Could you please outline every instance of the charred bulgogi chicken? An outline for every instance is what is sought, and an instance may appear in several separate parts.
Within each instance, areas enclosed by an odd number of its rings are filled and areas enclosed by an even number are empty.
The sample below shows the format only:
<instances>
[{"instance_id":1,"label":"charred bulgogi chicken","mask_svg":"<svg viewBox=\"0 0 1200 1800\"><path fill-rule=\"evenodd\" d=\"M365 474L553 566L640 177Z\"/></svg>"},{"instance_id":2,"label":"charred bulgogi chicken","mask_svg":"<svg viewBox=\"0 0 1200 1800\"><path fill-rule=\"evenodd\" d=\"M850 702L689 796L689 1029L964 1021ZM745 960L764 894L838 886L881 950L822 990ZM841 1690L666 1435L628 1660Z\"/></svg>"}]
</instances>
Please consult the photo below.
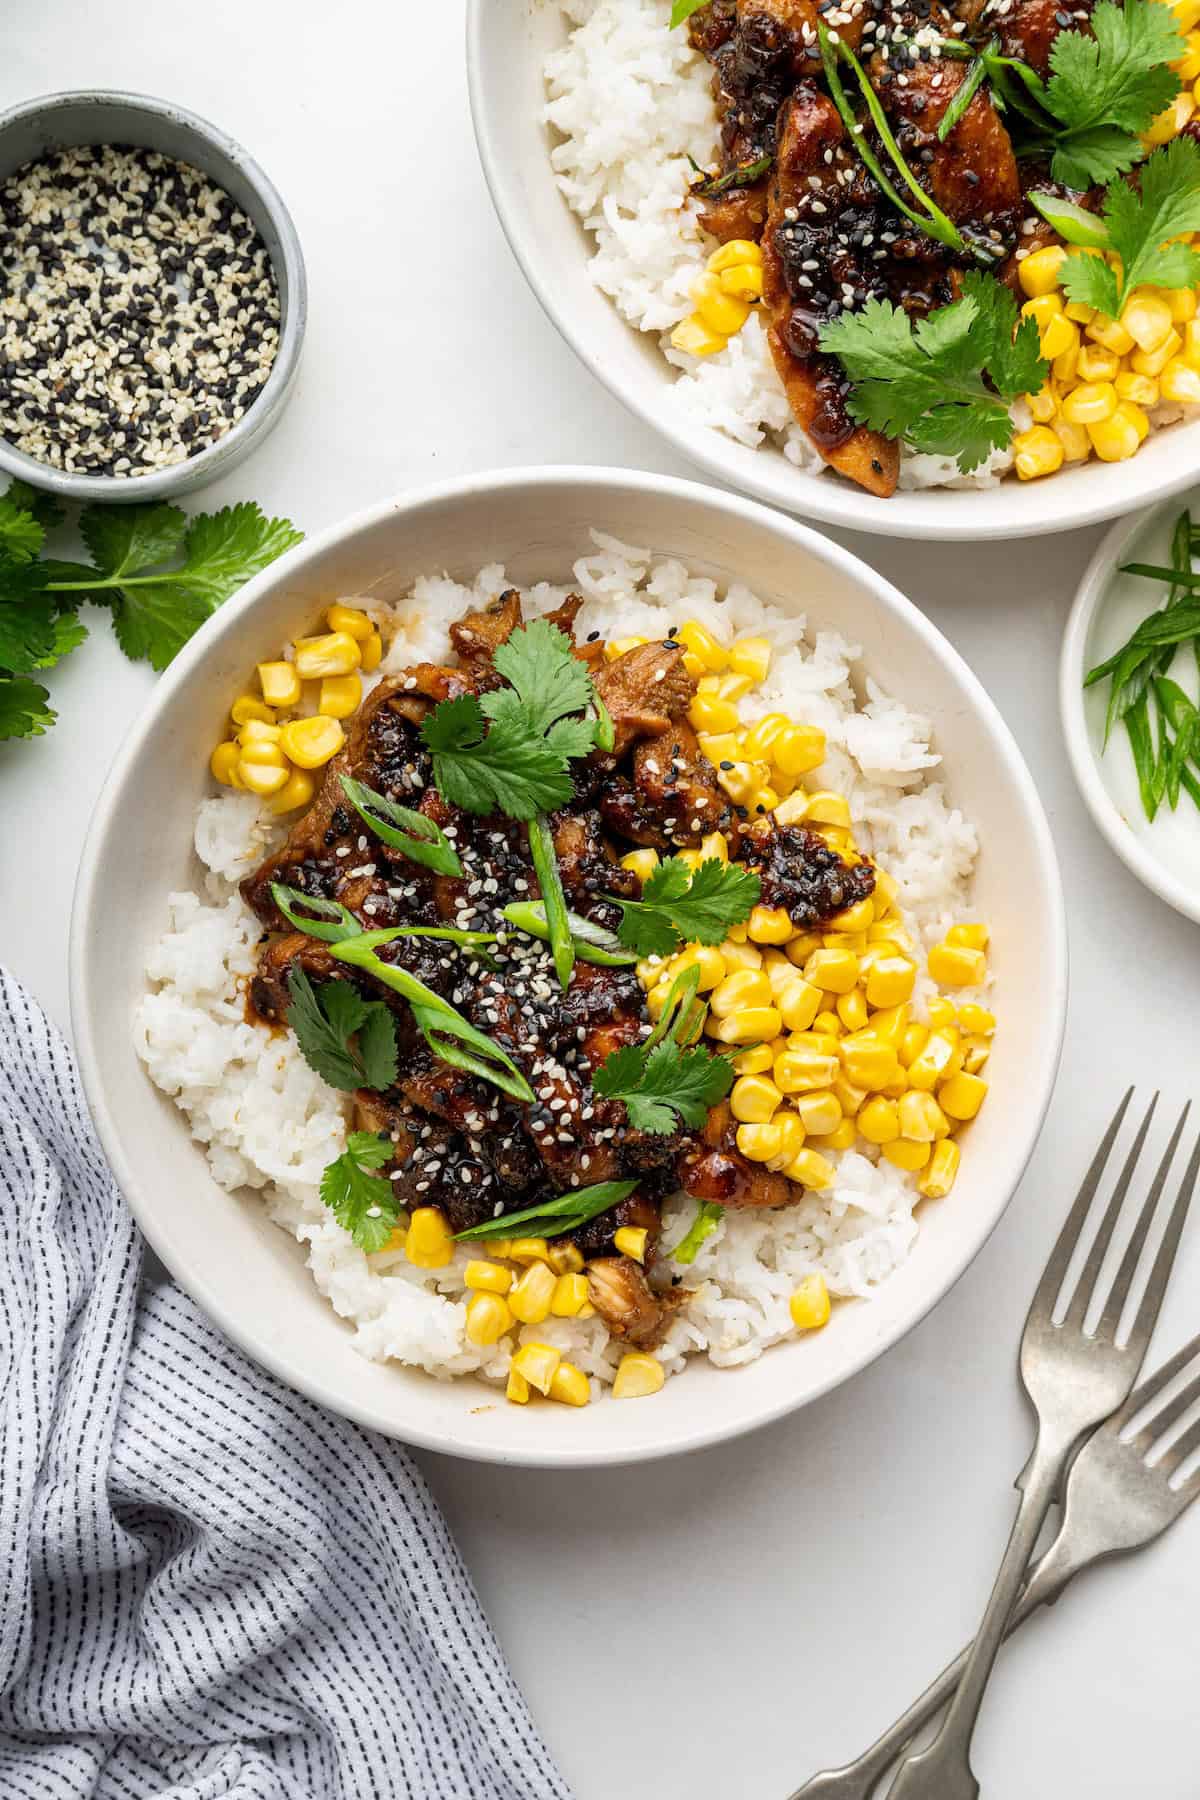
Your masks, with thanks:
<instances>
[{"instance_id":1,"label":"charred bulgogi chicken","mask_svg":"<svg viewBox=\"0 0 1200 1800\"><path fill-rule=\"evenodd\" d=\"M490 609L468 615L450 629L458 665L420 664L383 680L365 702L313 802L280 849L243 883L243 895L266 929L249 998L261 1019L285 1024L290 1003L288 976L298 966L315 982L346 981L393 1011L399 1048L399 1077L388 1091L360 1090L354 1098L360 1127L389 1136L395 1148L386 1169L401 1207L438 1207L456 1232L577 1188L617 1178L637 1178L637 1189L575 1233L578 1250L590 1260L590 1298L614 1334L646 1346L659 1334L671 1301L652 1292L637 1262L615 1253L614 1234L621 1225L645 1226L653 1239L662 1198L677 1187L727 1206L779 1206L798 1196L796 1184L739 1154L727 1106L714 1108L701 1132L652 1133L632 1127L623 1102L597 1094L591 1079L608 1056L650 1032L642 987L632 969L578 962L564 994L544 943L509 929L489 957L430 938L398 938L379 948L382 961L406 968L503 1049L530 1083L535 1101L524 1104L435 1055L415 1026L408 1003L368 974L335 959L325 943L292 929L275 904L272 882L346 907L368 932L407 924L503 931L502 907L539 895L526 826L500 814L481 816L452 807L434 787L432 761L419 726L438 702L502 685L492 657L523 620L520 596L510 590ZM669 857L720 828L734 853L759 872L764 897L806 928L819 925L873 891L873 866L846 863L814 832L748 816L727 799L685 716L696 689L680 643L671 637L605 661L599 641L575 645L613 722L613 747L573 763L575 798L549 819L567 905L577 914L610 928L620 916L609 895L636 901L642 884L619 860L634 846L653 846ZM368 834L345 798L343 775L433 819L454 843L463 876L438 875ZM570 637L580 602L572 598L551 619Z\"/></svg>"}]
</instances>

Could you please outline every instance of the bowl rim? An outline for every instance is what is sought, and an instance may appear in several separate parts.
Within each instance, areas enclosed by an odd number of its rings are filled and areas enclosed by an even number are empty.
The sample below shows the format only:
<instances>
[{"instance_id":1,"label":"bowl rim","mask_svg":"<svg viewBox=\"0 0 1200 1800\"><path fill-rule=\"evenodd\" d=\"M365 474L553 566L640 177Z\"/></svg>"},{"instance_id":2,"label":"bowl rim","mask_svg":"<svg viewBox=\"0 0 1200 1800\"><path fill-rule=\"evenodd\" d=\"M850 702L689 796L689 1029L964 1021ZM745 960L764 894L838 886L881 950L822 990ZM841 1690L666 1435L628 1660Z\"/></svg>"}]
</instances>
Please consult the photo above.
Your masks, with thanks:
<instances>
[{"instance_id":1,"label":"bowl rim","mask_svg":"<svg viewBox=\"0 0 1200 1800\"><path fill-rule=\"evenodd\" d=\"M9 128L29 118L66 113L87 106L101 105L124 109L131 117L147 116L166 121L236 166L261 202L279 241L278 257L268 251L278 286L288 294L277 354L266 383L245 413L220 440L192 458L146 475L122 478L71 473L37 461L0 436L0 470L43 491L81 503L132 503L176 497L218 478L249 452L277 422L296 376L307 325L307 272L298 232L286 203L266 172L240 141L204 117L175 102L134 91L98 87L55 91L20 102L0 112L0 144Z\"/></svg>"},{"instance_id":2,"label":"bowl rim","mask_svg":"<svg viewBox=\"0 0 1200 1800\"><path fill-rule=\"evenodd\" d=\"M538 237L523 218L524 182L494 138L493 102L485 72L484 23L499 10L499 0L467 0L465 53L470 110L481 166L503 234L536 300L565 343L599 383L691 465L715 481L789 513L871 535L951 542L976 542L1078 529L1119 517L1155 498L1176 494L1200 476L1200 420L1193 421L1197 450L1191 465L1143 468L1139 479L1130 464L1087 466L1086 473L1099 478L1068 510L1048 502L1028 506L1028 497L1046 491L1046 484L1006 481L995 488L899 490L883 501L823 472L807 475L781 454L762 454L702 424L689 425L682 411L654 401L670 394L672 384L642 384L617 373L583 329L560 287L544 274L538 258ZM623 330L637 332L605 294L604 301ZM993 503L993 495L1013 495L1006 505ZM1066 471L1067 481L1086 472ZM1016 494L1028 496L1024 510ZM582 222L570 215L582 234Z\"/></svg>"},{"instance_id":3,"label":"bowl rim","mask_svg":"<svg viewBox=\"0 0 1200 1800\"><path fill-rule=\"evenodd\" d=\"M1083 682L1086 645L1094 621L1107 596L1112 577L1133 541L1157 523L1163 514L1179 505L1177 489L1155 504L1115 523L1098 545L1080 581L1066 624L1059 659L1059 711L1071 769L1093 822L1116 855L1141 884L1182 915L1200 924L1200 894L1186 885L1148 851L1147 842L1127 825L1100 774L1086 718Z\"/></svg>"},{"instance_id":4,"label":"bowl rim","mask_svg":"<svg viewBox=\"0 0 1200 1800\"><path fill-rule=\"evenodd\" d=\"M810 526L739 495L678 477L596 465L549 465L486 471L431 483L366 507L298 545L264 570L212 615L172 662L128 731L101 788L84 844L74 890L69 941L70 1014L84 1090L105 1154L137 1223L174 1278L231 1340L284 1383L365 1427L426 1449L509 1466L576 1468L635 1463L705 1448L774 1422L849 1381L900 1341L948 1294L985 1245L1011 1203L1040 1134L1056 1082L1066 1024L1068 945L1063 889L1053 836L1031 773L1002 715L959 652L911 601L870 565ZM790 539L795 546L864 586L885 611L902 618L937 662L950 663L1016 788L1027 817L1037 865L1043 873L1047 899L1052 977L1044 1000L1052 1025L1043 1049L1040 1099L1015 1150L1008 1186L953 1259L948 1278L839 1368L798 1394L785 1394L731 1419L719 1413L711 1424L650 1445L619 1448L565 1440L554 1452L448 1439L444 1433L383 1416L370 1405L347 1399L317 1375L298 1378L258 1318L232 1314L204 1277L191 1267L176 1269L167 1240L132 1163L106 1096L106 1083L88 1005L87 943L91 922L105 902L97 882L102 848L119 795L136 773L146 742L213 642L234 633L262 596L301 567L392 516L475 496L533 486L553 505L554 491L584 485L612 496L613 490L688 502Z\"/></svg>"}]
</instances>

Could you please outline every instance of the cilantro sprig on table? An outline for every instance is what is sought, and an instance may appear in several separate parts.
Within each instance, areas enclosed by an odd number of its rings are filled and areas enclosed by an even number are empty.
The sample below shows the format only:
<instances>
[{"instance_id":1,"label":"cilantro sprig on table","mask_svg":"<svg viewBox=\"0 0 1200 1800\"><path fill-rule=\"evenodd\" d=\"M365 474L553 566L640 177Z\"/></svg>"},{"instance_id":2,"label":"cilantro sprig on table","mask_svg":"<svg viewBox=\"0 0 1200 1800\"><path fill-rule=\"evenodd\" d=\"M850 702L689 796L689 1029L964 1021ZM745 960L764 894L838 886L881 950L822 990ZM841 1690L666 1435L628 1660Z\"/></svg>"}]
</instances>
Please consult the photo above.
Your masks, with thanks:
<instances>
[{"instance_id":1,"label":"cilantro sprig on table","mask_svg":"<svg viewBox=\"0 0 1200 1800\"><path fill-rule=\"evenodd\" d=\"M759 875L751 869L712 858L704 860L695 871L678 855L658 864L643 884L641 898L635 902L612 897L623 911L617 939L640 956L670 955L685 942L719 944L727 937L729 928L747 921L762 889Z\"/></svg>"},{"instance_id":2,"label":"cilantro sprig on table","mask_svg":"<svg viewBox=\"0 0 1200 1800\"><path fill-rule=\"evenodd\" d=\"M903 438L918 451L956 457L963 472L974 469L1011 440L1012 424L1008 403L1022 393L1041 388L1049 370L1040 353L1038 324L1032 319L1019 320L1016 300L995 277L971 270L962 276L963 297L915 322L899 307L882 300L868 300L862 311L841 314L822 329L821 349L838 357L854 383L847 403L855 420L892 438Z\"/></svg>"},{"instance_id":3,"label":"cilantro sprig on table","mask_svg":"<svg viewBox=\"0 0 1200 1800\"><path fill-rule=\"evenodd\" d=\"M252 502L189 518L180 508L165 504L85 507L78 517L78 530L92 562L61 560L44 556L48 533L62 526L66 516L58 503L15 480L0 499L0 739L40 735L56 721L46 688L34 678L78 647L88 635L75 610L85 601L109 608L120 647L132 659L144 658L160 671L220 603L303 537L287 519L268 519Z\"/></svg>"},{"instance_id":4,"label":"cilantro sprig on table","mask_svg":"<svg viewBox=\"0 0 1200 1800\"><path fill-rule=\"evenodd\" d=\"M341 1226L350 1233L358 1247L369 1255L384 1248L398 1221L399 1214L392 1183L370 1172L386 1163L393 1156L395 1147L386 1137L364 1132L350 1132L347 1138L346 1150L325 1167L320 1184L320 1197Z\"/></svg>"}]
</instances>

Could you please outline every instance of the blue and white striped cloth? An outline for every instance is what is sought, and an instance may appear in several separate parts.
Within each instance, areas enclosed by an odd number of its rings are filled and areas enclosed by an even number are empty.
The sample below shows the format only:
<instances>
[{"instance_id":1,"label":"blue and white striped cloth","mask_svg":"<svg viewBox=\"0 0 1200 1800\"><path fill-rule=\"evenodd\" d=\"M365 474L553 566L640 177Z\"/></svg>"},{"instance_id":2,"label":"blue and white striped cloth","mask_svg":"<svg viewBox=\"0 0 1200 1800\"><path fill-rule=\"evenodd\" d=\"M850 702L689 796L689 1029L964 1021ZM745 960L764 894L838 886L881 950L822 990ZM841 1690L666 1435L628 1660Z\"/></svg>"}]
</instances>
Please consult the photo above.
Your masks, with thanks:
<instances>
[{"instance_id":1,"label":"blue and white striped cloth","mask_svg":"<svg viewBox=\"0 0 1200 1800\"><path fill-rule=\"evenodd\" d=\"M413 1463L399 1447L322 1411L246 1361L170 1282L142 1282L142 1242L103 1162L68 1051L29 996L0 970L0 1754L2 1800L570 1800L488 1628L454 1545Z\"/></svg>"}]
</instances>

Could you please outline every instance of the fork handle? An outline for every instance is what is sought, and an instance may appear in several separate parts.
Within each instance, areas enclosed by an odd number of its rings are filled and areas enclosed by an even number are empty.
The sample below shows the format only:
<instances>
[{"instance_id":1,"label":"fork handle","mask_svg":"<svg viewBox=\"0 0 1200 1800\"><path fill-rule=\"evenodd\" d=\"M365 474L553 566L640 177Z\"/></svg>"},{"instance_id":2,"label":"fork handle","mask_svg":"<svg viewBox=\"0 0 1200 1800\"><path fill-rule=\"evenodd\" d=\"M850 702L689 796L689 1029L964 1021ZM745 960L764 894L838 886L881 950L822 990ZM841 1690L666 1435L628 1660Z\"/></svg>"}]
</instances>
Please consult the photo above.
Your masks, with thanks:
<instances>
[{"instance_id":1,"label":"fork handle","mask_svg":"<svg viewBox=\"0 0 1200 1800\"><path fill-rule=\"evenodd\" d=\"M966 1667L970 1649L968 1644L893 1725L853 1763L817 1774L791 1795L788 1800L868 1800L894 1761L920 1731L954 1695ZM1006 1639L1037 1610L1056 1601L1077 1570L1063 1550L1060 1535L1034 1567L1004 1630Z\"/></svg>"},{"instance_id":2,"label":"fork handle","mask_svg":"<svg viewBox=\"0 0 1200 1800\"><path fill-rule=\"evenodd\" d=\"M986 1687L1032 1552L1058 1488L1071 1444L1049 1444L1040 1434L1034 1452L1021 1478L1021 1499L1008 1544L974 1644L969 1652L963 1675L939 1733L928 1748L904 1761L891 1790L890 1800L977 1800L979 1785L970 1766L970 1744Z\"/></svg>"}]
</instances>

